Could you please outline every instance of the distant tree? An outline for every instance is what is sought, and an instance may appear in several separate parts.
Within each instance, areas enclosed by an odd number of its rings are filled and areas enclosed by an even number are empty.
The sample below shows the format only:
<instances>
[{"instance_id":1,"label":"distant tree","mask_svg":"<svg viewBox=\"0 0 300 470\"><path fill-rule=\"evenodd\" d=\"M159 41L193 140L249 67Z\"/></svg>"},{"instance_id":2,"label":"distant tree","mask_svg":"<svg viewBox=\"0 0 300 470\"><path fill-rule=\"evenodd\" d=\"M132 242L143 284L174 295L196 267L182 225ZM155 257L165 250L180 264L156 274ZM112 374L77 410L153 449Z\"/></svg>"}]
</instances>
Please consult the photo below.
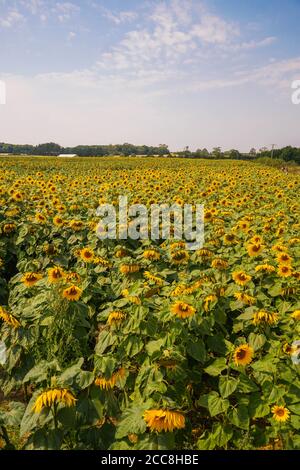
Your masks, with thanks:
<instances>
[{"instance_id":1,"label":"distant tree","mask_svg":"<svg viewBox=\"0 0 300 470\"><path fill-rule=\"evenodd\" d=\"M213 147L212 154L211 154L214 158L218 158L222 157L221 147L215 147L214 149Z\"/></svg>"},{"instance_id":2,"label":"distant tree","mask_svg":"<svg viewBox=\"0 0 300 470\"><path fill-rule=\"evenodd\" d=\"M250 153L249 151L249 155L254 156L256 155L256 149L255 148L251 148Z\"/></svg>"}]
</instances>

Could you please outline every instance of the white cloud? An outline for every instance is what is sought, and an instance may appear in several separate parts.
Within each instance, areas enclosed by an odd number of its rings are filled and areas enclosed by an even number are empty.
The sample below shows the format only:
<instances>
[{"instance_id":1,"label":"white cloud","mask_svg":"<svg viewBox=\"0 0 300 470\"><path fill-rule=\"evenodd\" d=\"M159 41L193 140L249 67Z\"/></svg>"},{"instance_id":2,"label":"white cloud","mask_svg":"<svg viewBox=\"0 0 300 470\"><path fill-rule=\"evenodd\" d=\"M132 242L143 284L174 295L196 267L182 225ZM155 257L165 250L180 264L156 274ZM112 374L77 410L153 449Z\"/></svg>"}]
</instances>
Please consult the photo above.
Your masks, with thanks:
<instances>
[{"instance_id":1,"label":"white cloud","mask_svg":"<svg viewBox=\"0 0 300 470\"><path fill-rule=\"evenodd\" d=\"M80 7L70 2L56 2L55 7L52 8L52 11L57 15L57 19L61 22L64 22L70 20L73 14L77 13L80 11Z\"/></svg>"},{"instance_id":2,"label":"white cloud","mask_svg":"<svg viewBox=\"0 0 300 470\"><path fill-rule=\"evenodd\" d=\"M68 40L71 41L76 37L76 33L72 31L71 30L68 34Z\"/></svg>"},{"instance_id":3,"label":"white cloud","mask_svg":"<svg viewBox=\"0 0 300 470\"><path fill-rule=\"evenodd\" d=\"M10 10L0 18L0 28L10 28L21 22L25 21L25 18L18 10L14 9L15 10Z\"/></svg>"},{"instance_id":4,"label":"white cloud","mask_svg":"<svg viewBox=\"0 0 300 470\"><path fill-rule=\"evenodd\" d=\"M137 20L138 15L136 12L132 11L123 11L116 13L113 12L107 9L103 9L103 11L102 16L106 18L111 21L117 25L119 25L123 23L134 21L136 18Z\"/></svg>"},{"instance_id":5,"label":"white cloud","mask_svg":"<svg viewBox=\"0 0 300 470\"><path fill-rule=\"evenodd\" d=\"M234 37L239 36L240 32L237 26L231 23L226 22L221 18L217 16L209 14L204 14L201 19L199 23L194 25L191 32L192 36L199 38L202 41L206 43L219 44L224 44L228 43L232 41Z\"/></svg>"}]
</instances>

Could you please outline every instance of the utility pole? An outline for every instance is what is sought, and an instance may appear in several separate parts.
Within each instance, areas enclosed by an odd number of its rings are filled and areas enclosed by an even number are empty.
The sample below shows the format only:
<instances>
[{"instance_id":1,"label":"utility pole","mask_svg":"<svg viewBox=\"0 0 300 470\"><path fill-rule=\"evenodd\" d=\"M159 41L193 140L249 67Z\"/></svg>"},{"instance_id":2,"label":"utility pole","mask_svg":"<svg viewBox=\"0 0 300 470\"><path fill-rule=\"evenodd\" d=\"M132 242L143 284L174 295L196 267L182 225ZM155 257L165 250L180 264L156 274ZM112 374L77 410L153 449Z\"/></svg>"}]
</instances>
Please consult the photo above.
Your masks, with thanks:
<instances>
[{"instance_id":1,"label":"utility pole","mask_svg":"<svg viewBox=\"0 0 300 470\"><path fill-rule=\"evenodd\" d=\"M276 144L272 144L271 158L273 158L274 150Z\"/></svg>"}]
</instances>

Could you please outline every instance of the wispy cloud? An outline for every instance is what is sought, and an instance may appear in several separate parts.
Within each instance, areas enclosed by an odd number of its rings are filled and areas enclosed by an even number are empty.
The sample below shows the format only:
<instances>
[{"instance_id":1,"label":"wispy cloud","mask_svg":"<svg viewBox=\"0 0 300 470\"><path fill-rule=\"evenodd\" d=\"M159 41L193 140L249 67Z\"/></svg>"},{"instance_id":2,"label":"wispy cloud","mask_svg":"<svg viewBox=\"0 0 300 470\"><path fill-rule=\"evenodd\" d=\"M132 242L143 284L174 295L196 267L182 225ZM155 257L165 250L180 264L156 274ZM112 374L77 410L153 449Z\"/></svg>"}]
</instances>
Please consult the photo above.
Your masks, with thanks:
<instances>
[{"instance_id":1,"label":"wispy cloud","mask_svg":"<svg viewBox=\"0 0 300 470\"><path fill-rule=\"evenodd\" d=\"M102 8L102 16L107 19L113 22L114 24L119 25L123 23L131 22L137 19L138 15L138 13L134 11L126 11L114 12L106 8Z\"/></svg>"},{"instance_id":2,"label":"wispy cloud","mask_svg":"<svg viewBox=\"0 0 300 470\"><path fill-rule=\"evenodd\" d=\"M25 21L25 17L16 9L11 9L5 14L1 17L0 18L0 28L10 28L21 22Z\"/></svg>"}]
</instances>

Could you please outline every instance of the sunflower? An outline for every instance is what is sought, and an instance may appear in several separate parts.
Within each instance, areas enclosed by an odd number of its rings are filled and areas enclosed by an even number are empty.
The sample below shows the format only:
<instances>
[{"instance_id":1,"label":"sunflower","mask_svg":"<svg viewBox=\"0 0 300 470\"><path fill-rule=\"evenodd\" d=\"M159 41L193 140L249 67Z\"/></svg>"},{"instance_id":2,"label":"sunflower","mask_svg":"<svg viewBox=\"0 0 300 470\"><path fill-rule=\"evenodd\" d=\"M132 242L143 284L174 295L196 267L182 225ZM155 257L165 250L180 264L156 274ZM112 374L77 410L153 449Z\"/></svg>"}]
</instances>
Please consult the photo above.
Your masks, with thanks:
<instances>
[{"instance_id":1,"label":"sunflower","mask_svg":"<svg viewBox=\"0 0 300 470\"><path fill-rule=\"evenodd\" d=\"M277 272L279 276L284 278L292 276L292 270L290 266L286 265L279 265Z\"/></svg>"},{"instance_id":2,"label":"sunflower","mask_svg":"<svg viewBox=\"0 0 300 470\"><path fill-rule=\"evenodd\" d=\"M171 253L171 259L173 263L178 265L187 262L189 259L189 255L187 251L185 250L178 250L176 251Z\"/></svg>"},{"instance_id":3,"label":"sunflower","mask_svg":"<svg viewBox=\"0 0 300 470\"><path fill-rule=\"evenodd\" d=\"M205 312L208 312L211 302L212 303L216 301L217 301L217 296L214 294L213 294L206 296L206 298L204 300L204 308Z\"/></svg>"},{"instance_id":4,"label":"sunflower","mask_svg":"<svg viewBox=\"0 0 300 470\"><path fill-rule=\"evenodd\" d=\"M273 325L277 323L278 321L278 316L276 313L272 313L264 311L265 310L261 310L257 312L256 312L253 317L253 324L256 325L264 324Z\"/></svg>"},{"instance_id":5,"label":"sunflower","mask_svg":"<svg viewBox=\"0 0 300 470\"><path fill-rule=\"evenodd\" d=\"M63 297L69 300L70 301L77 301L79 300L81 296L83 291L78 287L74 285L72 285L64 290L63 293Z\"/></svg>"},{"instance_id":6,"label":"sunflower","mask_svg":"<svg viewBox=\"0 0 300 470\"><path fill-rule=\"evenodd\" d=\"M80 250L80 257L84 262L89 263L93 262L94 260L94 251L90 248L86 247L88 248L82 248L84 249Z\"/></svg>"},{"instance_id":7,"label":"sunflower","mask_svg":"<svg viewBox=\"0 0 300 470\"><path fill-rule=\"evenodd\" d=\"M21 280L25 285L27 287L31 287L37 283L41 278L42 280L42 275L38 273L32 272L28 272L24 274Z\"/></svg>"},{"instance_id":8,"label":"sunflower","mask_svg":"<svg viewBox=\"0 0 300 470\"><path fill-rule=\"evenodd\" d=\"M140 271L140 265L136 264L122 264L119 269L122 274L131 274L136 273Z\"/></svg>"},{"instance_id":9,"label":"sunflower","mask_svg":"<svg viewBox=\"0 0 300 470\"><path fill-rule=\"evenodd\" d=\"M291 317L295 320L300 320L300 310L295 310L291 315Z\"/></svg>"},{"instance_id":10,"label":"sunflower","mask_svg":"<svg viewBox=\"0 0 300 470\"><path fill-rule=\"evenodd\" d=\"M260 243L251 243L247 245L247 249L249 256L254 257L256 257L260 255L264 248L264 246Z\"/></svg>"},{"instance_id":11,"label":"sunflower","mask_svg":"<svg viewBox=\"0 0 300 470\"><path fill-rule=\"evenodd\" d=\"M62 404L68 407L75 406L76 400L74 396L68 389L65 388L61 389L51 389L40 394L36 400L32 410L36 413L40 413L44 407L50 407L54 405Z\"/></svg>"},{"instance_id":12,"label":"sunflower","mask_svg":"<svg viewBox=\"0 0 300 470\"><path fill-rule=\"evenodd\" d=\"M226 269L228 266L228 262L220 258L217 258L213 260L211 264L211 267L214 268L221 270Z\"/></svg>"},{"instance_id":13,"label":"sunflower","mask_svg":"<svg viewBox=\"0 0 300 470\"><path fill-rule=\"evenodd\" d=\"M0 318L6 323L14 328L19 328L21 325L19 321L12 315L7 312L3 307L0 307Z\"/></svg>"},{"instance_id":14,"label":"sunflower","mask_svg":"<svg viewBox=\"0 0 300 470\"><path fill-rule=\"evenodd\" d=\"M250 282L252 278L249 274L248 276L244 271L236 271L232 273L232 278L235 282L237 284L241 286L243 286Z\"/></svg>"},{"instance_id":15,"label":"sunflower","mask_svg":"<svg viewBox=\"0 0 300 470\"><path fill-rule=\"evenodd\" d=\"M122 258L128 256L128 251L124 248L120 248L116 251L115 256L118 258Z\"/></svg>"},{"instance_id":16,"label":"sunflower","mask_svg":"<svg viewBox=\"0 0 300 470\"><path fill-rule=\"evenodd\" d=\"M36 214L35 215L35 221L38 223L42 224L46 223L47 219L43 214L39 213L38 213Z\"/></svg>"},{"instance_id":17,"label":"sunflower","mask_svg":"<svg viewBox=\"0 0 300 470\"><path fill-rule=\"evenodd\" d=\"M243 345L237 347L234 352L234 361L237 366L241 366L239 365L245 366L251 363L252 359L253 359L254 351L252 347L247 344L243 344Z\"/></svg>"},{"instance_id":18,"label":"sunflower","mask_svg":"<svg viewBox=\"0 0 300 470\"><path fill-rule=\"evenodd\" d=\"M267 264L261 264L263 265L258 265L255 267L255 271L258 272L266 272L270 274L276 271L275 267L271 265Z\"/></svg>"},{"instance_id":19,"label":"sunflower","mask_svg":"<svg viewBox=\"0 0 300 470\"><path fill-rule=\"evenodd\" d=\"M225 245L234 245L232 244L236 243L236 236L232 233L227 233L229 234L225 234L223 238L223 241Z\"/></svg>"},{"instance_id":20,"label":"sunflower","mask_svg":"<svg viewBox=\"0 0 300 470\"><path fill-rule=\"evenodd\" d=\"M278 263L281 265L290 266L292 263L292 258L286 253L279 253L276 258Z\"/></svg>"},{"instance_id":21,"label":"sunflower","mask_svg":"<svg viewBox=\"0 0 300 470\"><path fill-rule=\"evenodd\" d=\"M104 390L108 390L113 389L117 384L118 386L119 381L125 377L126 371L122 366L117 372L113 373L111 377L108 380L104 377L98 377L95 381L95 385Z\"/></svg>"},{"instance_id":22,"label":"sunflower","mask_svg":"<svg viewBox=\"0 0 300 470\"><path fill-rule=\"evenodd\" d=\"M9 234L13 233L16 229L16 225L13 223L6 223L8 224L4 224L3 229L4 234L8 235Z\"/></svg>"},{"instance_id":23,"label":"sunflower","mask_svg":"<svg viewBox=\"0 0 300 470\"><path fill-rule=\"evenodd\" d=\"M84 223L82 221L72 220L71 220L69 224L70 228L74 231L76 232L82 230L84 227Z\"/></svg>"},{"instance_id":24,"label":"sunflower","mask_svg":"<svg viewBox=\"0 0 300 470\"><path fill-rule=\"evenodd\" d=\"M77 282L78 284L81 280L80 275L78 273L74 272L71 272L66 274L66 282L71 283L73 283L72 284Z\"/></svg>"},{"instance_id":25,"label":"sunflower","mask_svg":"<svg viewBox=\"0 0 300 470\"><path fill-rule=\"evenodd\" d=\"M151 409L145 411L143 416L146 423L149 428L150 428L151 432L172 432L177 429L183 429L185 426L185 418L183 414L177 411L166 410L160 409Z\"/></svg>"},{"instance_id":26,"label":"sunflower","mask_svg":"<svg viewBox=\"0 0 300 470\"><path fill-rule=\"evenodd\" d=\"M60 227L64 225L64 220L59 216L55 216L53 219L53 224L58 227Z\"/></svg>"},{"instance_id":27,"label":"sunflower","mask_svg":"<svg viewBox=\"0 0 300 470\"><path fill-rule=\"evenodd\" d=\"M148 271L145 271L144 273L144 277L159 286L163 286L164 284L164 280L161 278L155 275L154 275Z\"/></svg>"},{"instance_id":28,"label":"sunflower","mask_svg":"<svg viewBox=\"0 0 300 470\"><path fill-rule=\"evenodd\" d=\"M197 250L196 253L199 256L204 258L208 258L212 256L213 254L210 250L206 249L199 249L201 250Z\"/></svg>"},{"instance_id":29,"label":"sunflower","mask_svg":"<svg viewBox=\"0 0 300 470\"><path fill-rule=\"evenodd\" d=\"M236 300L240 301L250 306L256 303L256 299L254 297L247 294L243 292L238 292L234 293L234 298L235 296Z\"/></svg>"},{"instance_id":30,"label":"sunflower","mask_svg":"<svg viewBox=\"0 0 300 470\"><path fill-rule=\"evenodd\" d=\"M126 317L126 316L123 312L119 311L114 311L110 313L107 320L107 324L110 326L116 325L116 326L120 324Z\"/></svg>"},{"instance_id":31,"label":"sunflower","mask_svg":"<svg viewBox=\"0 0 300 470\"><path fill-rule=\"evenodd\" d=\"M159 260L160 258L160 254L157 250L151 249L144 251L143 256L145 259L154 260Z\"/></svg>"},{"instance_id":32,"label":"sunflower","mask_svg":"<svg viewBox=\"0 0 300 470\"><path fill-rule=\"evenodd\" d=\"M171 307L171 312L175 315L182 319L184 319L192 316L196 313L196 309L189 304L181 301L176 301Z\"/></svg>"},{"instance_id":33,"label":"sunflower","mask_svg":"<svg viewBox=\"0 0 300 470\"><path fill-rule=\"evenodd\" d=\"M273 405L271 412L272 410L273 418L278 422L286 422L288 419L289 421L290 413L290 412L286 407L282 406L275 405L274 407Z\"/></svg>"},{"instance_id":34,"label":"sunflower","mask_svg":"<svg viewBox=\"0 0 300 470\"><path fill-rule=\"evenodd\" d=\"M63 270L59 267L53 267L48 270L48 279L50 283L55 283L60 281L64 278L65 274Z\"/></svg>"}]
</instances>

